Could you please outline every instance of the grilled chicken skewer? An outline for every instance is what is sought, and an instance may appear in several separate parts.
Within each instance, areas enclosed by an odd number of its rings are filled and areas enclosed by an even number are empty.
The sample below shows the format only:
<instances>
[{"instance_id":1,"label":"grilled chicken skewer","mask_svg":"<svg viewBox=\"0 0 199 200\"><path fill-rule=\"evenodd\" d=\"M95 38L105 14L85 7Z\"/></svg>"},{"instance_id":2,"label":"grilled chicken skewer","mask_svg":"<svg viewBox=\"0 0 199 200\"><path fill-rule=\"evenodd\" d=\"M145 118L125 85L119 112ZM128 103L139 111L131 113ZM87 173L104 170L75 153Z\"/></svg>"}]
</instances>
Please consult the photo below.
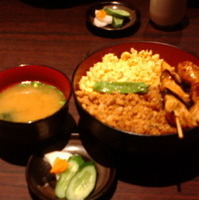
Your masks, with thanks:
<instances>
[{"instance_id":1,"label":"grilled chicken skewer","mask_svg":"<svg viewBox=\"0 0 199 200\"><path fill-rule=\"evenodd\" d=\"M170 72L167 69L163 71L161 75L161 85L160 90L163 91L168 90L178 97L179 98L185 103L187 104L191 101L190 100L189 94L188 94L185 92L183 90L180 86L180 85L177 84L176 81Z\"/></svg>"},{"instance_id":2,"label":"grilled chicken skewer","mask_svg":"<svg viewBox=\"0 0 199 200\"><path fill-rule=\"evenodd\" d=\"M191 85L190 94L191 98L193 102L194 103L190 109L190 111L195 118L195 119L199 125L199 82L195 82Z\"/></svg>"},{"instance_id":3,"label":"grilled chicken skewer","mask_svg":"<svg viewBox=\"0 0 199 200\"><path fill-rule=\"evenodd\" d=\"M165 109L167 113L166 116L167 120L172 124L175 125L175 119L176 117L179 119L180 123L183 128L191 128L197 125L196 121L193 116L191 112L187 109L186 105L179 100L174 96L170 94L166 94L165 97Z\"/></svg>"},{"instance_id":4,"label":"grilled chicken skewer","mask_svg":"<svg viewBox=\"0 0 199 200\"><path fill-rule=\"evenodd\" d=\"M198 82L195 82L191 85L190 90L190 94L191 100L194 102L192 103L196 103L199 102L199 79Z\"/></svg>"},{"instance_id":5,"label":"grilled chicken skewer","mask_svg":"<svg viewBox=\"0 0 199 200\"><path fill-rule=\"evenodd\" d=\"M182 128L188 129L189 128L195 127L197 124L196 120L192 112L189 111L184 103L183 103L178 99L174 96L170 94L166 94L164 98L165 104L166 118L170 124L177 126L178 134L179 138L183 138L183 133Z\"/></svg>"},{"instance_id":6,"label":"grilled chicken skewer","mask_svg":"<svg viewBox=\"0 0 199 200\"><path fill-rule=\"evenodd\" d=\"M191 108L190 109L191 114L193 115L198 125L199 123L199 66L189 61L185 61L178 64L177 68L177 72L182 80L184 82L188 85L190 86L190 97L192 101L193 104Z\"/></svg>"},{"instance_id":7,"label":"grilled chicken skewer","mask_svg":"<svg viewBox=\"0 0 199 200\"><path fill-rule=\"evenodd\" d=\"M189 61L185 61L180 63L179 63L176 68L176 70L182 81L183 82L187 84L187 85L191 85L196 82L199 82L199 66L198 66L195 64Z\"/></svg>"},{"instance_id":8,"label":"grilled chicken skewer","mask_svg":"<svg viewBox=\"0 0 199 200\"><path fill-rule=\"evenodd\" d=\"M185 68L178 68L180 69L182 73L180 77L178 75L175 71L173 67L172 67L166 63L166 64L163 65L162 70L163 70L161 76L161 85L160 89L164 94L164 101L165 105L166 117L169 123L177 127L178 133L179 138L183 138L183 133L182 128L191 128L197 125L196 119L193 116L194 108L192 112L190 112L186 105L190 104L190 96L182 89L180 85L181 83L181 77L183 74L183 81L186 77L182 72ZM198 100L199 99L198 94L194 88L193 86L193 97ZM199 105L198 103L198 107L199 109ZM199 84L198 87L199 89Z\"/></svg>"},{"instance_id":9,"label":"grilled chicken skewer","mask_svg":"<svg viewBox=\"0 0 199 200\"><path fill-rule=\"evenodd\" d=\"M184 83L186 83L190 88L190 96L193 103L197 103L199 100L199 66L189 61L187 61L179 63L176 69L177 69L177 72Z\"/></svg>"},{"instance_id":10,"label":"grilled chicken skewer","mask_svg":"<svg viewBox=\"0 0 199 200\"><path fill-rule=\"evenodd\" d=\"M161 65L161 72L168 71L177 83L180 84L181 82L181 78L180 77L176 72L176 71L175 67L173 67L166 62L164 60Z\"/></svg>"}]
</instances>

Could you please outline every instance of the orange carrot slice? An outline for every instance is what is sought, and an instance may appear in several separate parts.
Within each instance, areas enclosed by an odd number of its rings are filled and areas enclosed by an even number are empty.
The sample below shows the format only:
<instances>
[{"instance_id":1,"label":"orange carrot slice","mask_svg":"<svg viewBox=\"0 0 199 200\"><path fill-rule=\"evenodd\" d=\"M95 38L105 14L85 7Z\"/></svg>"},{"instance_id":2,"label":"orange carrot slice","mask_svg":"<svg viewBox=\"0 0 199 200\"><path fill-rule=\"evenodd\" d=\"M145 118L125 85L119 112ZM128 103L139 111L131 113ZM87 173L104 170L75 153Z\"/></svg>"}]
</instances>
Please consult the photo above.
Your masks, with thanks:
<instances>
[{"instance_id":1,"label":"orange carrot slice","mask_svg":"<svg viewBox=\"0 0 199 200\"><path fill-rule=\"evenodd\" d=\"M53 173L58 174L66 170L67 170L68 166L69 168L69 162L68 164L67 160L59 158L60 157L57 157L54 162L53 165L53 166L50 171L50 173Z\"/></svg>"},{"instance_id":2,"label":"orange carrot slice","mask_svg":"<svg viewBox=\"0 0 199 200\"><path fill-rule=\"evenodd\" d=\"M101 9L102 10L98 10L95 15L96 15L96 18L101 19L102 19L107 15L105 10Z\"/></svg>"}]
</instances>

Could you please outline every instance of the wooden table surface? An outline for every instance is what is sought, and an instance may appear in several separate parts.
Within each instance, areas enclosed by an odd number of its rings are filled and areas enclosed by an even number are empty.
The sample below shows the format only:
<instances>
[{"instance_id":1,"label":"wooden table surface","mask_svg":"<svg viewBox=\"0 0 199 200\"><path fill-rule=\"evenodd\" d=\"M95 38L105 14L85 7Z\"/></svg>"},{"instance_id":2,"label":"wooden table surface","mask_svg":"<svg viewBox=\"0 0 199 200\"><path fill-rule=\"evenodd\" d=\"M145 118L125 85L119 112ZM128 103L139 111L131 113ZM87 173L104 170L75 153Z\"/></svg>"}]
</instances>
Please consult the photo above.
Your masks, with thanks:
<instances>
[{"instance_id":1,"label":"wooden table surface","mask_svg":"<svg viewBox=\"0 0 199 200\"><path fill-rule=\"evenodd\" d=\"M120 38L106 38L95 35L88 31L85 25L85 13L92 1L81 1L75 0L69 6L63 5L60 7L56 6L39 6L34 3L28 3L28 1L12 0L0 0L0 70L23 64L42 64L54 67L62 71L70 78L75 68L80 61L92 52L102 48L126 42L139 41L155 41L168 43L179 47L191 53L196 56L199 56L199 14L198 3L193 1L187 10L186 15L188 19L188 24L182 29L174 31L162 31L154 28L150 23L148 10L149 4L149 0L136 0L128 1L140 11L141 17L141 23L139 29L132 35ZM116 190L112 197L113 200L194 200L199 200L199 176L196 175L189 180L184 181L180 183L180 187L176 185L170 185L162 187L155 187L138 185L119 180L117 186ZM31 198L28 191L25 176L25 166L10 162L5 159L0 159L0 200L30 200ZM78 115L72 98L70 104L70 113L78 122ZM191 6L195 3L195 7Z\"/></svg>"}]
</instances>

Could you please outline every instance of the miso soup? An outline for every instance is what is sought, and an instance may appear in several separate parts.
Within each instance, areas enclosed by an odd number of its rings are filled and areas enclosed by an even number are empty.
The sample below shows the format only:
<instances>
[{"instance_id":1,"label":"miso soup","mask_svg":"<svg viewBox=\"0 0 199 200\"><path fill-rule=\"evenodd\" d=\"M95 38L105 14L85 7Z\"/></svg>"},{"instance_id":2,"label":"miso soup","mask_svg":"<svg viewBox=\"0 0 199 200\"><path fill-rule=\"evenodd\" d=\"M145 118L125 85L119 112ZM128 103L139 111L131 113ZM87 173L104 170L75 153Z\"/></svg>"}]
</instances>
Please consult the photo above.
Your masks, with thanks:
<instances>
[{"instance_id":1,"label":"miso soup","mask_svg":"<svg viewBox=\"0 0 199 200\"><path fill-rule=\"evenodd\" d=\"M8 121L17 122L27 122L36 120L44 118L54 113L59 110L66 100L62 92L54 86L50 85L37 81L25 81L20 83L19 83L9 87L0 93L0 119Z\"/></svg>"}]
</instances>

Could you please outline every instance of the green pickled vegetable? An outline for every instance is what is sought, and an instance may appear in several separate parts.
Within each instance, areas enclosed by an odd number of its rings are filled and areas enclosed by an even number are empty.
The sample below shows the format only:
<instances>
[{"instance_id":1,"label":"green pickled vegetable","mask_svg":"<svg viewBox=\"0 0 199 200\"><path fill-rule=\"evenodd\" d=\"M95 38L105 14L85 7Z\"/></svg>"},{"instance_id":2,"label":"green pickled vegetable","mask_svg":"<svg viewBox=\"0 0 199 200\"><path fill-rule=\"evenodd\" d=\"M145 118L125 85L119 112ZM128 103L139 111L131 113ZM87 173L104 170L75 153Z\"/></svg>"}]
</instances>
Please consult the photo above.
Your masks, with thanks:
<instances>
[{"instance_id":1,"label":"green pickled vegetable","mask_svg":"<svg viewBox=\"0 0 199 200\"><path fill-rule=\"evenodd\" d=\"M146 83L142 82L111 82L102 81L98 82L95 82L93 89L98 92L109 93L117 92L122 94L135 93L147 93L148 91L149 86Z\"/></svg>"},{"instance_id":2,"label":"green pickled vegetable","mask_svg":"<svg viewBox=\"0 0 199 200\"><path fill-rule=\"evenodd\" d=\"M127 11L122 9L118 9L104 8L104 9L107 14L115 17L120 18L130 17L130 13Z\"/></svg>"},{"instance_id":3,"label":"green pickled vegetable","mask_svg":"<svg viewBox=\"0 0 199 200\"><path fill-rule=\"evenodd\" d=\"M75 156L71 156L68 160L69 164L70 164L69 168L65 171L61 173L56 185L55 189L55 193L58 198L65 198L67 188L69 184L69 183L73 177L77 172L83 164L84 162L84 161L81 156L77 155L73 155Z\"/></svg>"},{"instance_id":4,"label":"green pickled vegetable","mask_svg":"<svg viewBox=\"0 0 199 200\"><path fill-rule=\"evenodd\" d=\"M11 121L13 121L13 115L10 113L0 113L0 120Z\"/></svg>"},{"instance_id":5,"label":"green pickled vegetable","mask_svg":"<svg viewBox=\"0 0 199 200\"><path fill-rule=\"evenodd\" d=\"M42 85L43 85L43 83L39 81L24 81L20 83L19 86L23 87L27 87L31 85L34 87L36 87L36 88Z\"/></svg>"},{"instance_id":6,"label":"green pickled vegetable","mask_svg":"<svg viewBox=\"0 0 199 200\"><path fill-rule=\"evenodd\" d=\"M66 199L69 200L82 200L86 198L93 190L95 186L97 177L97 172L95 166L93 162L85 162L82 167L71 180L66 191Z\"/></svg>"},{"instance_id":7,"label":"green pickled vegetable","mask_svg":"<svg viewBox=\"0 0 199 200\"><path fill-rule=\"evenodd\" d=\"M121 28L123 26L124 20L125 19L114 17L113 16L112 26L115 28Z\"/></svg>"}]
</instances>

